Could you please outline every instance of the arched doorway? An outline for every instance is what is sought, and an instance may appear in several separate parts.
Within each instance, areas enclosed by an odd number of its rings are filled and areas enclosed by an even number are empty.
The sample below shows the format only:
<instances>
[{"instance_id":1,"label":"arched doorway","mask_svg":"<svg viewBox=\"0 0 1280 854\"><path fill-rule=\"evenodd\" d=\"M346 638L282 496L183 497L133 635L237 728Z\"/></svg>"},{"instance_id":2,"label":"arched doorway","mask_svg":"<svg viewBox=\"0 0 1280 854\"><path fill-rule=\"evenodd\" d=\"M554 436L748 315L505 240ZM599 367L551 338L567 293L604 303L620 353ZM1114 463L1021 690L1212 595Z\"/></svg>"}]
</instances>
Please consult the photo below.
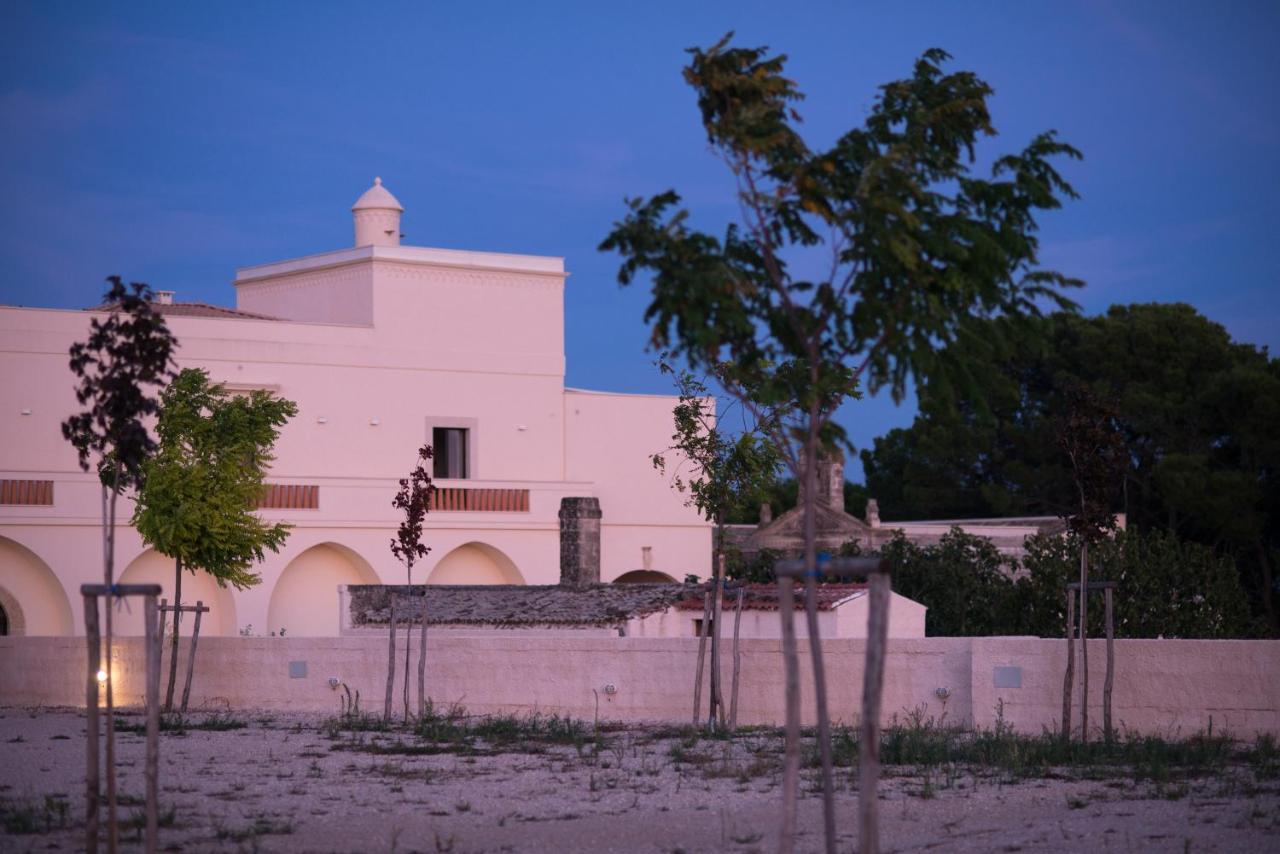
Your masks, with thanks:
<instances>
[{"instance_id":1,"label":"arched doorway","mask_svg":"<svg viewBox=\"0 0 1280 854\"><path fill-rule=\"evenodd\" d=\"M340 630L338 586L342 585L379 584L380 580L368 563L350 548L333 543L315 545L295 557L284 570L272 591L268 608L268 627L254 627L257 634L285 631L286 636L336 637Z\"/></svg>"},{"instance_id":2,"label":"arched doorway","mask_svg":"<svg viewBox=\"0 0 1280 854\"><path fill-rule=\"evenodd\" d=\"M500 550L484 543L472 542L455 548L438 561L428 577L427 583L433 585L525 585L525 580L511 559Z\"/></svg>"},{"instance_id":3,"label":"arched doorway","mask_svg":"<svg viewBox=\"0 0 1280 854\"><path fill-rule=\"evenodd\" d=\"M15 635L47 636L72 635L74 628L70 604L65 591L48 565L31 550L12 540L0 536L0 608L4 610L5 634Z\"/></svg>"},{"instance_id":4,"label":"arched doorway","mask_svg":"<svg viewBox=\"0 0 1280 854\"><path fill-rule=\"evenodd\" d=\"M217 583L208 573L201 571L193 573L184 569L182 581L182 600L185 605L193 605L199 600L211 610L201 617L201 636L230 636L236 634L236 614L232 589L219 587ZM120 584L159 584L162 589L161 597L174 604L175 566L174 560L152 549L147 549L130 563L117 579ZM123 636L142 636L145 632L142 613L142 599L133 598L124 606L118 608L113 619L113 633ZM190 636L194 625L193 614L184 614L179 624L181 636ZM172 613L166 616L166 635L172 635Z\"/></svg>"},{"instance_id":5,"label":"arched doorway","mask_svg":"<svg viewBox=\"0 0 1280 854\"><path fill-rule=\"evenodd\" d=\"M662 583L666 584L677 583L677 580L665 573L653 570L634 570L624 573L617 578L612 583L621 584L649 584Z\"/></svg>"}]
</instances>

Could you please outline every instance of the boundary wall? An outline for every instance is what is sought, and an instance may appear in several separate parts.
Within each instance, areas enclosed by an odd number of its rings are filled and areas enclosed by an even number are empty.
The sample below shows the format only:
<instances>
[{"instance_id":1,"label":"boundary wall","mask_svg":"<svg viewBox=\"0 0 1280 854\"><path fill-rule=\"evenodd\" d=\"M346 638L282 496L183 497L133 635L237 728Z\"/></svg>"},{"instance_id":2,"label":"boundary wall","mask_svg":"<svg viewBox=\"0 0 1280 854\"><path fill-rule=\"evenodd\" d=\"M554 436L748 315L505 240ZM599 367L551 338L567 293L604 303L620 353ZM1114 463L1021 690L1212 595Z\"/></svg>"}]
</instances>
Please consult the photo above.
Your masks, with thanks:
<instances>
[{"instance_id":1,"label":"boundary wall","mask_svg":"<svg viewBox=\"0 0 1280 854\"><path fill-rule=\"evenodd\" d=\"M496 630L487 632L430 632L428 639L428 695L438 707L460 704L473 713L558 713L588 720L689 722L698 640L546 635L528 631ZM1280 735L1280 641L1117 640L1113 715L1118 728L1145 734L1185 736L1207 728L1249 739L1261 731ZM966 727L992 728L999 721L1027 734L1059 728L1066 645L1062 640L1015 637L890 639L884 699L884 721L914 713ZM191 707L338 713L342 689L330 687L331 676L360 694L362 711L381 713L386 681L386 637L351 636L331 638L202 638L198 647ZM0 637L0 706L78 706L84 703L85 640L73 637ZM739 723L776 724L784 718L784 669L779 640L743 640ZM861 698L864 639L823 640L833 720L855 723ZM112 665L119 705L140 705L143 688L142 639L124 638L116 640ZM1105 645L1090 640L1090 728L1100 728ZM804 719L813 722L813 699L807 641L799 641ZM722 670L727 691L733 663L726 644ZM182 639L179 678L185 673L186 639ZM402 691L398 680L394 695L398 710Z\"/></svg>"}]
</instances>

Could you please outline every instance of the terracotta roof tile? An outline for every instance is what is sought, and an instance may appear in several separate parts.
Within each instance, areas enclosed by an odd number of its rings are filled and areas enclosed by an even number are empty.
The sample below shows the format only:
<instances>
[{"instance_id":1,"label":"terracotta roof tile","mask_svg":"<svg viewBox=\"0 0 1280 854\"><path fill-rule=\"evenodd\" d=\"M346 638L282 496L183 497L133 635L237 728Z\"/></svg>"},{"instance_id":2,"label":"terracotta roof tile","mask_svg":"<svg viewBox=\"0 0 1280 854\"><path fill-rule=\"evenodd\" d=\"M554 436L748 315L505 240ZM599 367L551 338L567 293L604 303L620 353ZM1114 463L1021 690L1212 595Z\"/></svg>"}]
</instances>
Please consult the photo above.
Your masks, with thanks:
<instances>
[{"instance_id":1,"label":"terracotta roof tile","mask_svg":"<svg viewBox=\"0 0 1280 854\"><path fill-rule=\"evenodd\" d=\"M231 318L265 320L275 321L280 319L275 317L217 306L201 302L184 302L164 303L152 302L153 308L165 315L210 318ZM102 303L85 310L90 311L110 311L111 305L107 303Z\"/></svg>"}]
</instances>

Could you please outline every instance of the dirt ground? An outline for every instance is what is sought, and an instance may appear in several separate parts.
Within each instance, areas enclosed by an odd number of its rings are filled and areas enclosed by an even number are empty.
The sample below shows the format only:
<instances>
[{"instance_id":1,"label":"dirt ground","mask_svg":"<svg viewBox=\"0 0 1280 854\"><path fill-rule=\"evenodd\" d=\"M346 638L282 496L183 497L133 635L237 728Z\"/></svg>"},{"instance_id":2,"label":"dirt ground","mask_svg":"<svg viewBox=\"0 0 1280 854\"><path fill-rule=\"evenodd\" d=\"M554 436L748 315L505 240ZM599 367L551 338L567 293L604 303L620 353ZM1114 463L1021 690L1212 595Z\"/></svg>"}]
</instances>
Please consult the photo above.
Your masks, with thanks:
<instances>
[{"instance_id":1,"label":"dirt ground","mask_svg":"<svg viewBox=\"0 0 1280 854\"><path fill-rule=\"evenodd\" d=\"M780 803L779 735L771 730L741 735L732 741L701 739L660 727L611 730L601 737L532 739L501 731L445 746L417 733L342 731L320 716L238 713L207 724L237 728L198 729L211 719L193 714L186 730L162 734L162 849L178 851L671 852L774 851ZM1019 780L950 766L944 768L887 767L881 790L882 842L885 851L1230 851L1234 854L1280 850L1280 785L1255 781L1246 768L1228 768L1206 777L1161 784L1113 775L1054 774ZM77 711L0 708L0 851L75 851L83 846L84 715ZM141 815L144 737L128 730L118 736L123 818ZM813 770L806 769L802 786L800 851L821 849L821 807ZM840 768L837 802L841 851L854 850L857 798L848 768ZM138 849L136 830L126 829L124 849ZM140 727L142 717L124 716L125 727Z\"/></svg>"}]
</instances>

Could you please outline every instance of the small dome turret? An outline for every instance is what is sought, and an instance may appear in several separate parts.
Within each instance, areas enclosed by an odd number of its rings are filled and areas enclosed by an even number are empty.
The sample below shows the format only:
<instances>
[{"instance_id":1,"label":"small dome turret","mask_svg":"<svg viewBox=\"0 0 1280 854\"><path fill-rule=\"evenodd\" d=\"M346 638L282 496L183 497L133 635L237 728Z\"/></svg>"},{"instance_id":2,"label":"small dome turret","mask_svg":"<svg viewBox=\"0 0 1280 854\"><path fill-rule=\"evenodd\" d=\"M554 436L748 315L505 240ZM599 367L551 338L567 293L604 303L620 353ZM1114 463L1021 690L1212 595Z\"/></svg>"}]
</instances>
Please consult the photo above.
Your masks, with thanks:
<instances>
[{"instance_id":1,"label":"small dome turret","mask_svg":"<svg viewBox=\"0 0 1280 854\"><path fill-rule=\"evenodd\" d=\"M365 191L352 207L353 220L356 246L400 246L400 220L403 208L395 197L382 185L381 178L377 176L372 187Z\"/></svg>"}]
</instances>

